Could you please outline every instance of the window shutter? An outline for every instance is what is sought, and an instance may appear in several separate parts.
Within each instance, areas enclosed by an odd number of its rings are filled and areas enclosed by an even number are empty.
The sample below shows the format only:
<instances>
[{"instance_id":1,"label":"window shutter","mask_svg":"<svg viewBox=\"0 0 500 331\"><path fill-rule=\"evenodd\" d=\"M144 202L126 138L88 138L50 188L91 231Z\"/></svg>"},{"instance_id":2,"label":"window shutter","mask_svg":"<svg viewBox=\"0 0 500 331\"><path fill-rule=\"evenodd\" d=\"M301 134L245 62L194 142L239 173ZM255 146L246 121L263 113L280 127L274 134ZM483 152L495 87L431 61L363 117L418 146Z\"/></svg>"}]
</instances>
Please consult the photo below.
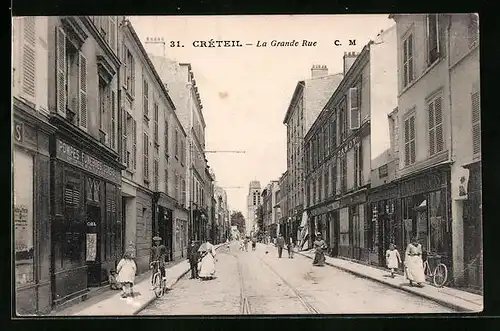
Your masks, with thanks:
<instances>
[{"instance_id":1,"label":"window shutter","mask_svg":"<svg viewBox=\"0 0 500 331\"><path fill-rule=\"evenodd\" d=\"M410 145L409 140L410 142L409 127L409 119L406 119L404 122L404 131L405 151L405 165L409 165L410 163Z\"/></svg>"},{"instance_id":2,"label":"window shutter","mask_svg":"<svg viewBox=\"0 0 500 331\"><path fill-rule=\"evenodd\" d=\"M476 92L471 95L472 105L472 132L473 154L475 155L481 153L481 139L480 116L480 96L479 92Z\"/></svg>"},{"instance_id":3,"label":"window shutter","mask_svg":"<svg viewBox=\"0 0 500 331\"><path fill-rule=\"evenodd\" d=\"M469 14L469 24L468 29L469 43L471 47L475 45L477 43L479 36L479 25L478 18L477 14Z\"/></svg>"},{"instance_id":4,"label":"window shutter","mask_svg":"<svg viewBox=\"0 0 500 331\"><path fill-rule=\"evenodd\" d=\"M158 173L159 169L158 168L158 161L156 158L154 161L154 170L153 168L154 174L153 173L154 179L154 185L155 191L158 191L158 178L159 174Z\"/></svg>"},{"instance_id":5,"label":"window shutter","mask_svg":"<svg viewBox=\"0 0 500 331\"><path fill-rule=\"evenodd\" d=\"M354 87L349 89L348 100L348 104L349 110L348 114L350 122L349 124L350 128L350 130L358 129L360 126L359 99L358 101L358 89Z\"/></svg>"},{"instance_id":6,"label":"window shutter","mask_svg":"<svg viewBox=\"0 0 500 331\"><path fill-rule=\"evenodd\" d=\"M137 157L137 123L133 118L133 129L132 127L133 133L132 131L133 137L132 156L133 169L135 170L136 169Z\"/></svg>"},{"instance_id":7,"label":"window shutter","mask_svg":"<svg viewBox=\"0 0 500 331\"><path fill-rule=\"evenodd\" d=\"M434 155L436 151L435 150L435 123L434 116L435 118L434 102L430 102L428 106L428 113L429 141L429 153L430 155Z\"/></svg>"},{"instance_id":8,"label":"window shutter","mask_svg":"<svg viewBox=\"0 0 500 331\"><path fill-rule=\"evenodd\" d=\"M435 121L436 148L436 152L441 152L444 148L443 126L442 102L442 97L438 97L434 102L434 107L435 117L434 121Z\"/></svg>"},{"instance_id":9,"label":"window shutter","mask_svg":"<svg viewBox=\"0 0 500 331\"><path fill-rule=\"evenodd\" d=\"M116 49L116 29L117 31L116 17L114 16L109 16L109 27L110 25L109 32L109 42L112 49L115 53L117 52Z\"/></svg>"},{"instance_id":10,"label":"window shutter","mask_svg":"<svg viewBox=\"0 0 500 331\"><path fill-rule=\"evenodd\" d=\"M416 155L415 136L415 118L416 117L412 116L409 118L409 122L410 140L410 162L413 163L414 163L416 159Z\"/></svg>"},{"instance_id":11,"label":"window shutter","mask_svg":"<svg viewBox=\"0 0 500 331\"><path fill-rule=\"evenodd\" d=\"M144 77L143 83L143 87L144 103L144 107L143 111L145 116L147 117L148 115L148 83Z\"/></svg>"},{"instance_id":12,"label":"window shutter","mask_svg":"<svg viewBox=\"0 0 500 331\"><path fill-rule=\"evenodd\" d=\"M127 113L126 111L123 107L121 111L122 115L122 159L123 163L127 165L127 167L130 167L129 161L127 157L128 148L127 147Z\"/></svg>"},{"instance_id":13,"label":"window shutter","mask_svg":"<svg viewBox=\"0 0 500 331\"><path fill-rule=\"evenodd\" d=\"M87 65L85 56L81 53L79 53L79 62L78 60L79 66L79 125L82 129L87 130L88 125L87 95Z\"/></svg>"},{"instance_id":14,"label":"window shutter","mask_svg":"<svg viewBox=\"0 0 500 331\"><path fill-rule=\"evenodd\" d=\"M113 90L111 93L111 146L114 150L116 147L116 121L116 115L115 110L116 112L115 105L115 93Z\"/></svg>"},{"instance_id":15,"label":"window shutter","mask_svg":"<svg viewBox=\"0 0 500 331\"><path fill-rule=\"evenodd\" d=\"M411 37L408 37L408 38L404 40L403 45L403 86L405 86L407 85L409 81L408 76L409 71L408 64L408 56L409 56L408 52L409 38Z\"/></svg>"},{"instance_id":16,"label":"window shutter","mask_svg":"<svg viewBox=\"0 0 500 331\"><path fill-rule=\"evenodd\" d=\"M143 136L143 170L144 178L146 178L147 179L149 175L148 160L148 137L146 133L144 131Z\"/></svg>"},{"instance_id":17,"label":"window shutter","mask_svg":"<svg viewBox=\"0 0 500 331\"><path fill-rule=\"evenodd\" d=\"M131 55L130 59L130 63L127 64L130 66L130 75L131 77L130 90L133 97L135 94L135 62L133 57Z\"/></svg>"},{"instance_id":18,"label":"window shutter","mask_svg":"<svg viewBox=\"0 0 500 331\"><path fill-rule=\"evenodd\" d=\"M127 89L128 89L127 78L128 74L128 65L127 61L128 57L128 51L125 44L125 41L122 41L121 46L121 56L120 58L122 63L120 76L121 76L123 81L122 85Z\"/></svg>"},{"instance_id":19,"label":"window shutter","mask_svg":"<svg viewBox=\"0 0 500 331\"><path fill-rule=\"evenodd\" d=\"M57 107L57 113L61 116L66 117L66 98L67 100L66 88L66 36L63 30L57 27L56 34L56 75Z\"/></svg>"},{"instance_id":20,"label":"window shutter","mask_svg":"<svg viewBox=\"0 0 500 331\"><path fill-rule=\"evenodd\" d=\"M36 96L36 31L36 17L33 16L29 17L24 17L22 21L23 23L23 35L22 42L23 40L22 53L22 87L23 97L34 103L36 102L35 96Z\"/></svg>"}]
</instances>

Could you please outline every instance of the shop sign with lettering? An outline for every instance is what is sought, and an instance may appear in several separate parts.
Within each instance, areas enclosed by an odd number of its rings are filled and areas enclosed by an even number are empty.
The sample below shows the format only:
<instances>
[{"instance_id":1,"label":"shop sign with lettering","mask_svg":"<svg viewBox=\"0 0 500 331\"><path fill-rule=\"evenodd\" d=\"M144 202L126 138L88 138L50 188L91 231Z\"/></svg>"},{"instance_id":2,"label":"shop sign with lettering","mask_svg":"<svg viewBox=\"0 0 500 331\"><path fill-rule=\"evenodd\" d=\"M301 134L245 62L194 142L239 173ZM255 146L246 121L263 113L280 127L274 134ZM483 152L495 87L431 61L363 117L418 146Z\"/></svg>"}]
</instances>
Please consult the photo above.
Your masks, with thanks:
<instances>
[{"instance_id":1,"label":"shop sign with lettering","mask_svg":"<svg viewBox=\"0 0 500 331\"><path fill-rule=\"evenodd\" d=\"M71 145L58 139L56 143L57 158L90 172L96 175L109 180L117 184L120 184L121 178L120 171L108 165L89 154L88 154L74 146Z\"/></svg>"},{"instance_id":2,"label":"shop sign with lettering","mask_svg":"<svg viewBox=\"0 0 500 331\"><path fill-rule=\"evenodd\" d=\"M346 142L338 149L337 153L338 157L342 157L350 150L359 142L359 136L355 135L357 136L354 136Z\"/></svg>"},{"instance_id":3,"label":"shop sign with lettering","mask_svg":"<svg viewBox=\"0 0 500 331\"><path fill-rule=\"evenodd\" d=\"M23 138L24 126L22 122L14 121L14 141L22 144L23 142Z\"/></svg>"},{"instance_id":4,"label":"shop sign with lettering","mask_svg":"<svg viewBox=\"0 0 500 331\"><path fill-rule=\"evenodd\" d=\"M408 181L401 184L401 196L408 196L417 194L431 191L438 190L442 187L445 182L443 177L444 177L443 173L429 173L421 177Z\"/></svg>"}]
</instances>

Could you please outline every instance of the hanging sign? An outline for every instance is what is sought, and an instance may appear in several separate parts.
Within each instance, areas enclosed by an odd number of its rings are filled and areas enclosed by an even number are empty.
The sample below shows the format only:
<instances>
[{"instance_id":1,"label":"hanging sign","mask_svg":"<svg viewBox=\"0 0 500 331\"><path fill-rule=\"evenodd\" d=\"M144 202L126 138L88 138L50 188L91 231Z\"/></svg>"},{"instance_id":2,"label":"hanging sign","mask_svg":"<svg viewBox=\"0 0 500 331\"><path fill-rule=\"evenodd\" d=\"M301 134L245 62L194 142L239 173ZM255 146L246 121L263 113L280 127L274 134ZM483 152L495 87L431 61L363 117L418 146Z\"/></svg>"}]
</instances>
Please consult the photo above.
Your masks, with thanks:
<instances>
[{"instance_id":1,"label":"hanging sign","mask_svg":"<svg viewBox=\"0 0 500 331\"><path fill-rule=\"evenodd\" d=\"M91 262L96 260L97 246L97 234L95 233L87 233L86 236L86 260L87 262Z\"/></svg>"}]
</instances>

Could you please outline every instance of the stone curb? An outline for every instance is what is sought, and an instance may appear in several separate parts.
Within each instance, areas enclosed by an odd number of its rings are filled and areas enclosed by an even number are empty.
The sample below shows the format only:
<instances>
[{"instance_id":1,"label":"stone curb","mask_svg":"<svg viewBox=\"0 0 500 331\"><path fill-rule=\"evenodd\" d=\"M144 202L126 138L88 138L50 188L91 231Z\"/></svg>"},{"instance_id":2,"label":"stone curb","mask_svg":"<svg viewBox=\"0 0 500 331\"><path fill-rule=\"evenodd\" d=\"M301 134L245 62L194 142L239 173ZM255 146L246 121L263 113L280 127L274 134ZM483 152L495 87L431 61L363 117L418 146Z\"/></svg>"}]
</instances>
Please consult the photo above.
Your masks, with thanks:
<instances>
[{"instance_id":1,"label":"stone curb","mask_svg":"<svg viewBox=\"0 0 500 331\"><path fill-rule=\"evenodd\" d=\"M132 315L136 315L146 308L147 307L158 298L153 293L153 295L150 299L145 302L134 311ZM184 271L171 283L170 287L172 287L183 277L190 271L190 268L186 268L188 269ZM214 245L216 250L223 246L224 246L224 244L220 244L218 245Z\"/></svg>"},{"instance_id":2,"label":"stone curb","mask_svg":"<svg viewBox=\"0 0 500 331\"><path fill-rule=\"evenodd\" d=\"M393 284L385 281L362 273L357 271L350 270L350 269L335 265L329 262L325 261L326 265L339 269L363 278L378 282L413 294L427 299L435 302L449 308L456 310L460 312L480 312L480 310L475 310L441 299L432 296L425 293L422 293L412 288L408 288L398 285ZM314 258L302 252L295 252L310 259Z\"/></svg>"}]
</instances>

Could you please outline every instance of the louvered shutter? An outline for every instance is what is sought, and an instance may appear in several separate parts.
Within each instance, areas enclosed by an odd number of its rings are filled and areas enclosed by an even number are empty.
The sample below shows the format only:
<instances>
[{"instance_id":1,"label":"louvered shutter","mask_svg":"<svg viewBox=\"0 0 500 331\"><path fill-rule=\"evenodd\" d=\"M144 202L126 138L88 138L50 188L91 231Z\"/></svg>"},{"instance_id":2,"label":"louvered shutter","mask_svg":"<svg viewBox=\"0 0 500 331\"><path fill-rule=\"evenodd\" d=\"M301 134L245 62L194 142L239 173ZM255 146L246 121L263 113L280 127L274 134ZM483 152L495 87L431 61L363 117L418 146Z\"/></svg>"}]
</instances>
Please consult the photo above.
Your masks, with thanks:
<instances>
[{"instance_id":1,"label":"louvered shutter","mask_svg":"<svg viewBox=\"0 0 500 331\"><path fill-rule=\"evenodd\" d=\"M137 123L134 119L133 122L133 129L132 127L133 133L133 138L132 155L132 159L133 167L134 171L136 169L137 157Z\"/></svg>"},{"instance_id":2,"label":"louvered shutter","mask_svg":"<svg viewBox=\"0 0 500 331\"><path fill-rule=\"evenodd\" d=\"M22 92L23 97L34 103L36 102L35 95L36 97L36 24L36 17L26 17L22 19L23 24L22 53L22 76L21 80Z\"/></svg>"},{"instance_id":3,"label":"louvered shutter","mask_svg":"<svg viewBox=\"0 0 500 331\"><path fill-rule=\"evenodd\" d=\"M349 89L348 100L348 107L349 109L348 114L350 122L350 128L351 130L358 129L360 126L360 111L359 106L358 89L354 87Z\"/></svg>"},{"instance_id":4,"label":"louvered shutter","mask_svg":"<svg viewBox=\"0 0 500 331\"><path fill-rule=\"evenodd\" d=\"M80 52L79 55L79 125L82 129L87 130L88 124L88 111L87 106L88 102L87 95L87 64L85 56Z\"/></svg>"},{"instance_id":5,"label":"louvered shutter","mask_svg":"<svg viewBox=\"0 0 500 331\"><path fill-rule=\"evenodd\" d=\"M478 40L479 36L479 25L478 18L477 14L469 14L469 20L468 33L470 46L472 46L476 44Z\"/></svg>"},{"instance_id":6,"label":"louvered shutter","mask_svg":"<svg viewBox=\"0 0 500 331\"><path fill-rule=\"evenodd\" d=\"M444 147L443 126L442 102L442 97L438 97L434 102L434 109L435 117L434 121L435 123L436 149L436 153L443 151Z\"/></svg>"},{"instance_id":7,"label":"louvered shutter","mask_svg":"<svg viewBox=\"0 0 500 331\"><path fill-rule=\"evenodd\" d=\"M57 28L56 31L56 94L57 98L56 103L57 113L61 116L66 117L66 99L67 101L66 86L67 82L66 81L66 36L64 32L61 28Z\"/></svg>"},{"instance_id":8,"label":"louvered shutter","mask_svg":"<svg viewBox=\"0 0 500 331\"><path fill-rule=\"evenodd\" d=\"M472 107L472 136L473 154L476 155L481 153L481 139L480 116L480 96L479 92L476 92L471 95Z\"/></svg>"},{"instance_id":9,"label":"louvered shutter","mask_svg":"<svg viewBox=\"0 0 500 331\"><path fill-rule=\"evenodd\" d=\"M410 144L409 125L409 119L406 119L404 122L404 131L405 151L405 165L409 165L410 163Z\"/></svg>"},{"instance_id":10,"label":"louvered shutter","mask_svg":"<svg viewBox=\"0 0 500 331\"><path fill-rule=\"evenodd\" d=\"M123 107L121 111L122 115L122 159L123 163L127 165L127 167L130 167L129 161L127 157L127 113L126 111Z\"/></svg>"},{"instance_id":11,"label":"louvered shutter","mask_svg":"<svg viewBox=\"0 0 500 331\"><path fill-rule=\"evenodd\" d=\"M115 93L113 90L111 93L111 141L111 146L114 150L116 147L116 122L116 118Z\"/></svg>"},{"instance_id":12,"label":"louvered shutter","mask_svg":"<svg viewBox=\"0 0 500 331\"><path fill-rule=\"evenodd\" d=\"M413 116L412 115L409 119L410 139L410 162L413 163L414 163L416 159L415 130L415 117Z\"/></svg>"},{"instance_id":13,"label":"louvered shutter","mask_svg":"<svg viewBox=\"0 0 500 331\"><path fill-rule=\"evenodd\" d=\"M403 86L405 86L407 85L409 80L408 77L409 70L408 69L408 55L409 57L408 50L409 38L408 38L404 40L403 45Z\"/></svg>"},{"instance_id":14,"label":"louvered shutter","mask_svg":"<svg viewBox=\"0 0 500 331\"><path fill-rule=\"evenodd\" d=\"M117 53L116 46L116 36L117 24L116 17L114 16L109 16L109 42L112 49L115 53L116 54Z\"/></svg>"},{"instance_id":15,"label":"louvered shutter","mask_svg":"<svg viewBox=\"0 0 500 331\"><path fill-rule=\"evenodd\" d=\"M429 153L430 155L434 155L436 151L435 148L435 117L434 102L430 102L428 106L428 117L429 137Z\"/></svg>"},{"instance_id":16,"label":"louvered shutter","mask_svg":"<svg viewBox=\"0 0 500 331\"><path fill-rule=\"evenodd\" d=\"M144 103L143 110L145 116L147 117L148 115L148 83L144 75L143 82L143 93L144 97L143 102Z\"/></svg>"},{"instance_id":17,"label":"louvered shutter","mask_svg":"<svg viewBox=\"0 0 500 331\"><path fill-rule=\"evenodd\" d=\"M123 86L128 89L127 82L127 52L128 54L127 49L125 43L125 41L122 41L121 46L120 58L122 63L120 74L122 81L122 85L120 86Z\"/></svg>"}]
</instances>

